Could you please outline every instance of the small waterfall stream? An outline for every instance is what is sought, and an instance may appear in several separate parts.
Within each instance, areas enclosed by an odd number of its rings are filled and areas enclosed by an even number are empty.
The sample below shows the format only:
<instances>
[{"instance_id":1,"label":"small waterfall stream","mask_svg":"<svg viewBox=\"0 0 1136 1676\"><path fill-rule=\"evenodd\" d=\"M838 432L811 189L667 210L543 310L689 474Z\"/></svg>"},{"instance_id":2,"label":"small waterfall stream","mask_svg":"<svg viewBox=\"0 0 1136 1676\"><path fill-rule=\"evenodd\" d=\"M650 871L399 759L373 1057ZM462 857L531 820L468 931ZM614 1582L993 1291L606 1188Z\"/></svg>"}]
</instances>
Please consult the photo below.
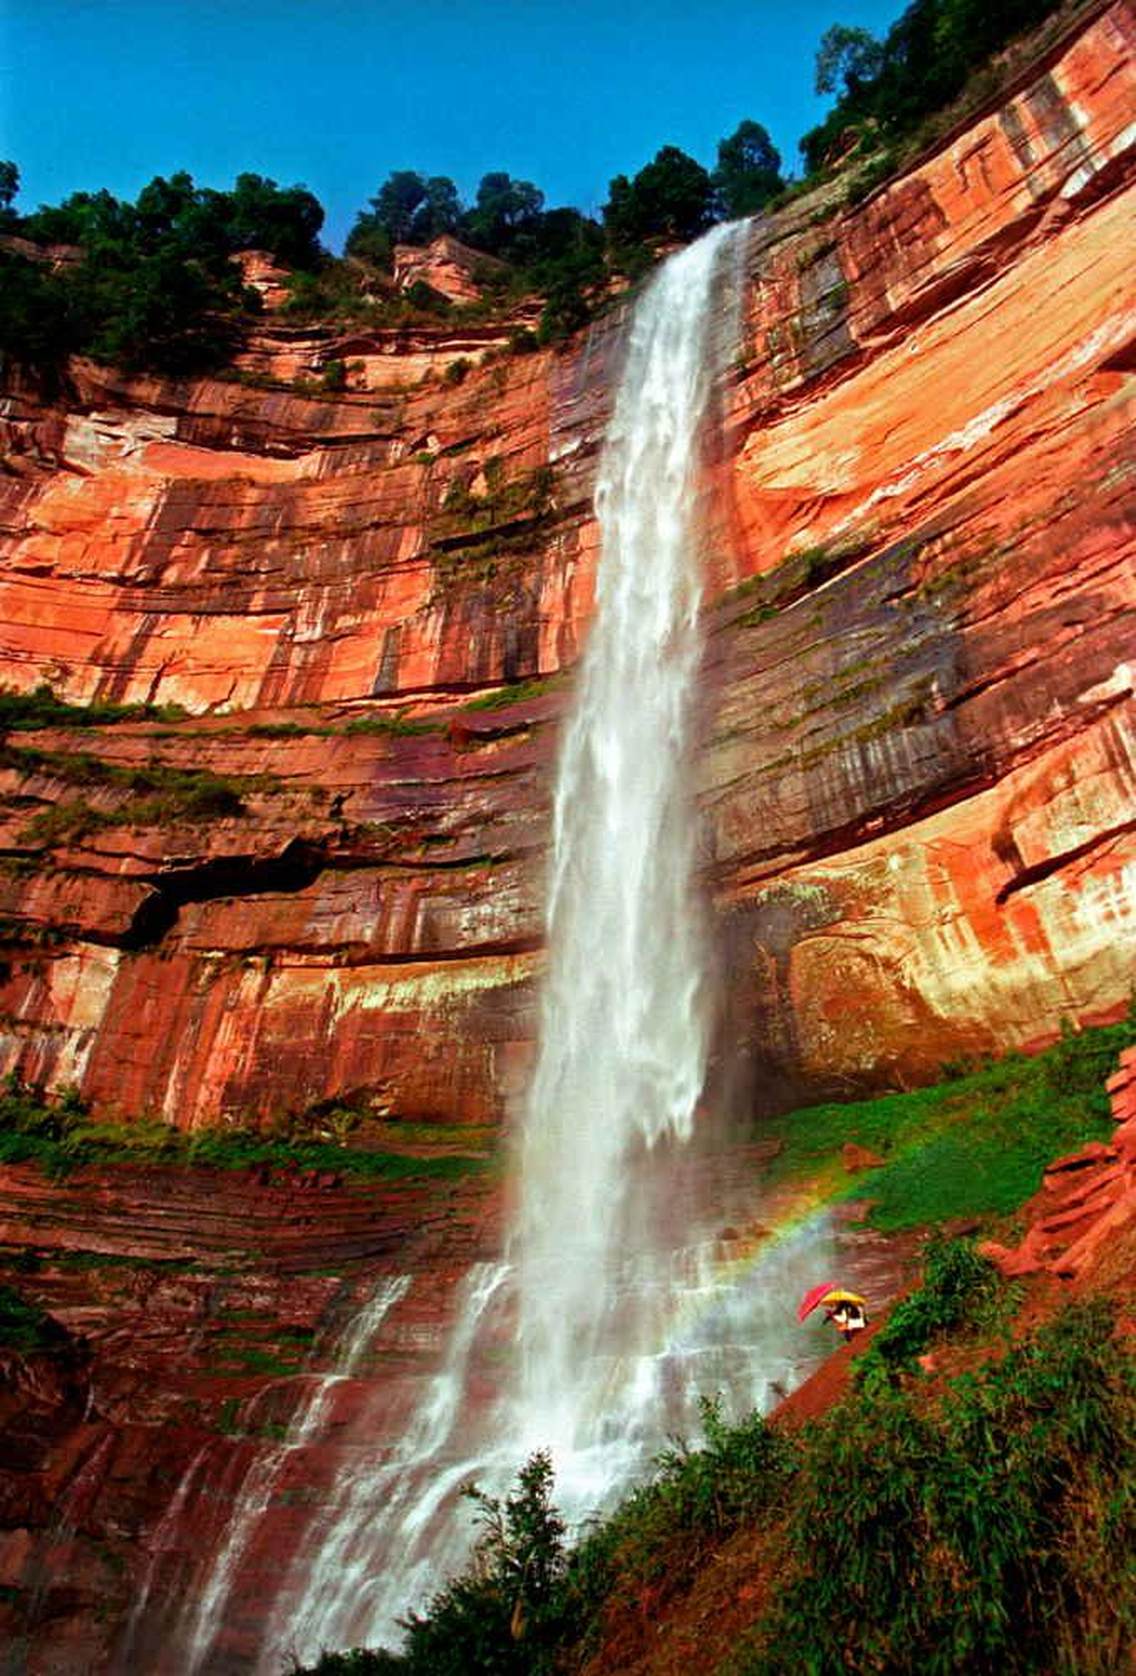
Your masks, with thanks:
<instances>
[{"instance_id":1,"label":"small waterfall stream","mask_svg":"<svg viewBox=\"0 0 1136 1676\"><path fill-rule=\"evenodd\" d=\"M398 1643L400 1617L421 1606L470 1553L471 1520L459 1492L471 1479L499 1491L535 1448L552 1450L559 1508L576 1523L623 1494L671 1433L697 1431L697 1398L721 1392L735 1414L761 1405L798 1379L812 1358L785 1303L824 1263L828 1224L818 1215L781 1240L749 1239L727 1224L752 1225L759 1198L754 1160L735 1150L720 1169L688 1146L707 1067L710 1003L704 931L696 886L696 822L690 790L694 690L702 652L699 625L704 421L737 324L737 305L715 308L717 288L740 290L746 224L719 228L663 264L632 310L622 376L600 466L595 502L602 532L596 612L559 758L547 916L549 952L537 1062L521 1133L519 1206L504 1261L474 1268L464 1282L447 1351L400 1439L383 1443L365 1415L339 1448L336 1486L310 1522L267 1616L256 1670L274 1676L289 1655L311 1664L325 1648ZM182 1671L222 1674L239 1668L211 1652L239 1556L274 1489L273 1455L250 1474L229 1534L182 1634ZM301 1446L319 1425L319 1395L297 1420L284 1448Z\"/></svg>"},{"instance_id":2,"label":"small waterfall stream","mask_svg":"<svg viewBox=\"0 0 1136 1676\"><path fill-rule=\"evenodd\" d=\"M180 1637L184 1649L182 1669L190 1676L205 1666L255 1526L267 1508L292 1452L308 1446L321 1432L336 1385L353 1376L370 1343L391 1308L404 1296L411 1284L410 1275L385 1278L349 1322L331 1352L332 1371L310 1376L308 1387L278 1447L265 1450L254 1461L242 1485L238 1504L222 1545L213 1556L209 1573L200 1591L187 1601ZM196 1457L174 1499L173 1508L198 1466L201 1456ZM124 1655L128 1660L136 1624L132 1617ZM140 1603L143 1608L149 1591L148 1581ZM156 1553L162 1550L159 1530Z\"/></svg>"}]
</instances>

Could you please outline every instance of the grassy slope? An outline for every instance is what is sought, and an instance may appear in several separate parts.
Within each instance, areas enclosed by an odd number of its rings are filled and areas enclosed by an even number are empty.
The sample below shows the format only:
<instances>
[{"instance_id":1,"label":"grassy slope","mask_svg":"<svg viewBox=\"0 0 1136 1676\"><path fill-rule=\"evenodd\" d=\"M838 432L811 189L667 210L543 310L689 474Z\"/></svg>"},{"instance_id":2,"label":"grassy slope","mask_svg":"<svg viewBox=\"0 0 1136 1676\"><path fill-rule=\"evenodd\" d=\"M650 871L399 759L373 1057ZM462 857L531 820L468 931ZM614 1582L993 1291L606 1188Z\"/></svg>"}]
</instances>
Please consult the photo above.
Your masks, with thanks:
<instances>
[{"instance_id":1,"label":"grassy slope","mask_svg":"<svg viewBox=\"0 0 1136 1676\"><path fill-rule=\"evenodd\" d=\"M1032 1058L1017 1052L927 1088L849 1104L828 1104L786 1115L769 1125L783 1147L772 1167L773 1180L808 1183L821 1199L857 1198L874 1201L867 1220L878 1230L890 1232L961 1218L1003 1216L1016 1210L1039 1187L1043 1168L1054 1157L1110 1132L1109 1107L1103 1085L1121 1049L1136 1039L1136 1018L1115 1025L1063 1035L1053 1047ZM885 1161L878 1167L851 1174L842 1160L842 1148L849 1143L870 1150Z\"/></svg>"}]
</instances>

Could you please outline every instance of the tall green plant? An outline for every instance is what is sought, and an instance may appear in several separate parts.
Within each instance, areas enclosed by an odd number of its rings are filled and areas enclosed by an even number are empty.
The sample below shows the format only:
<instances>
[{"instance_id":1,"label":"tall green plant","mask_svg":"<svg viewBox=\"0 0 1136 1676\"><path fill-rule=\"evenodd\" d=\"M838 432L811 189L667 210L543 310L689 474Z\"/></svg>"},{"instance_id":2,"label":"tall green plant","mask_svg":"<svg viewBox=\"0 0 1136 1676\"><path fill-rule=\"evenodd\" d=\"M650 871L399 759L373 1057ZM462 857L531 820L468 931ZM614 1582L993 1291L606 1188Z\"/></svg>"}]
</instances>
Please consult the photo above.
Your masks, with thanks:
<instances>
[{"instance_id":1,"label":"tall green plant","mask_svg":"<svg viewBox=\"0 0 1136 1676\"><path fill-rule=\"evenodd\" d=\"M784 1581L750 1654L737 1665L748 1676L800 1671L890 1672L898 1676L952 1676L962 1670L1000 1676L1039 1671L1103 1672L1120 1670L1136 1629L1131 1557L1136 1551L1136 1384L1131 1357L1115 1339L1110 1309L1096 1302L1074 1306L998 1360L955 1382L940 1404L928 1406L908 1387L860 1393L837 1408L810 1434L783 1541Z\"/></svg>"}]
</instances>

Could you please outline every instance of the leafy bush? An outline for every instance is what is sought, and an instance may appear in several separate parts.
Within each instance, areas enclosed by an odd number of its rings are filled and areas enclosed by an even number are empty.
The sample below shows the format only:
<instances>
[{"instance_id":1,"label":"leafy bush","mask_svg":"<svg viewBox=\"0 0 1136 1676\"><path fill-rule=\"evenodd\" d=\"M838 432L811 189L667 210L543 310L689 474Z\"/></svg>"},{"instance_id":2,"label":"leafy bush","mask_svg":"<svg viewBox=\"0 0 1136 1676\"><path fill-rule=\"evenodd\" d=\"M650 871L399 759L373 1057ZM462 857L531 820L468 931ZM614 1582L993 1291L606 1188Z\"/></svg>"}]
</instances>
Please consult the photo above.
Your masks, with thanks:
<instances>
[{"instance_id":1,"label":"leafy bush","mask_svg":"<svg viewBox=\"0 0 1136 1676\"><path fill-rule=\"evenodd\" d=\"M956 1381L938 1406L921 1407L911 1390L877 1390L842 1404L810 1432L782 1548L788 1571L750 1657L737 1665L750 1676L794 1670L915 1673L1072 1671L1102 1673L1122 1668L1136 1628L1136 1605L1127 1571L1136 1543L1136 1484L1130 1466L1136 1446L1136 1382L1131 1357L1116 1341L1108 1307L1096 1302L1075 1305L1000 1360Z\"/></svg>"},{"instance_id":2,"label":"leafy bush","mask_svg":"<svg viewBox=\"0 0 1136 1676\"><path fill-rule=\"evenodd\" d=\"M182 719L186 713L179 705L119 704L97 701L84 705L77 705L58 698L49 684L41 684L29 693L0 688L0 736L13 732L31 731L51 727L83 728L132 721L173 721Z\"/></svg>"},{"instance_id":3,"label":"leafy bush","mask_svg":"<svg viewBox=\"0 0 1136 1676\"><path fill-rule=\"evenodd\" d=\"M565 1527L551 1501L553 1477L549 1455L542 1451L532 1456L519 1473L516 1488L503 1499L490 1497L471 1485L466 1492L476 1506L481 1533L471 1568L441 1591L425 1616L412 1615L406 1622L407 1646L399 1667L410 1676L543 1676L556 1668L558 1647L564 1636Z\"/></svg>"},{"instance_id":4,"label":"leafy bush","mask_svg":"<svg viewBox=\"0 0 1136 1676\"><path fill-rule=\"evenodd\" d=\"M634 1492L593 1538L605 1553L607 1567L625 1590L666 1575L673 1586L698 1565L707 1551L744 1525L751 1523L783 1496L797 1464L795 1447L785 1434L775 1431L756 1410L734 1425L723 1419L720 1399L701 1398L699 1405L704 1442L696 1448L679 1439L657 1457L652 1481Z\"/></svg>"},{"instance_id":5,"label":"leafy bush","mask_svg":"<svg viewBox=\"0 0 1136 1676\"><path fill-rule=\"evenodd\" d=\"M30 1302L14 1289L0 1284L0 1350L10 1350L25 1355L56 1348L65 1341L65 1334L57 1322L38 1306Z\"/></svg>"},{"instance_id":6,"label":"leafy bush","mask_svg":"<svg viewBox=\"0 0 1136 1676\"><path fill-rule=\"evenodd\" d=\"M957 1332L966 1325L988 1325L1002 1284L994 1265L978 1253L972 1241L935 1236L925 1250L923 1278L920 1288L897 1303L857 1365L857 1378L868 1385L882 1377L891 1378L899 1370L907 1367L939 1337Z\"/></svg>"}]
</instances>

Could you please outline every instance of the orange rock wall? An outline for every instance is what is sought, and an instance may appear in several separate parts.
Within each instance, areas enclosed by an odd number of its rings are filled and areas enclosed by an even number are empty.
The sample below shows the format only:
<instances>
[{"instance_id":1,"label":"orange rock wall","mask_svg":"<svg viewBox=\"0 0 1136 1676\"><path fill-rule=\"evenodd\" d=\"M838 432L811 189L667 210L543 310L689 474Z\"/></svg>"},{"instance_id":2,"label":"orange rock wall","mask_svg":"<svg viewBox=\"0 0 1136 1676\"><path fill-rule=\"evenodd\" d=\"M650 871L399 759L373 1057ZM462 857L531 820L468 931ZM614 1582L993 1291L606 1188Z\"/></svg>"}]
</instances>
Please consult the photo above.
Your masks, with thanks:
<instances>
[{"instance_id":1,"label":"orange rock wall","mask_svg":"<svg viewBox=\"0 0 1136 1676\"><path fill-rule=\"evenodd\" d=\"M1 1067L81 1086L98 1105L190 1122L276 1113L362 1089L398 1113L477 1122L500 1115L524 1080L540 956L540 894L555 725L568 687L554 679L499 709L468 708L477 691L559 674L576 660L591 606L597 547L591 482L620 352L618 310L562 351L491 360L454 385L420 372L464 355L458 338L385 344L383 389L329 398L231 380L174 385L76 366L65 403L12 383L1 412L0 652L10 684L48 682L68 698L184 705L186 721L17 736L0 767ZM707 550L709 639L697 784L725 978L715 1096L748 1107L813 1091L929 1075L946 1056L1052 1036L1061 1016L1106 1017L1125 1002L1136 908L1133 659L1136 301L1132 254L1136 9L1116 0L933 155L858 206L841 210L830 188L753 227L746 254L743 328L708 466L718 506ZM123 769L151 764L226 775L243 786L240 815L129 824ZM317 354L270 324L249 365ZM44 835L44 811L84 800L103 821ZM86 788L57 761L86 750L119 769ZM411 707L384 732L348 731Z\"/></svg>"}]
</instances>

